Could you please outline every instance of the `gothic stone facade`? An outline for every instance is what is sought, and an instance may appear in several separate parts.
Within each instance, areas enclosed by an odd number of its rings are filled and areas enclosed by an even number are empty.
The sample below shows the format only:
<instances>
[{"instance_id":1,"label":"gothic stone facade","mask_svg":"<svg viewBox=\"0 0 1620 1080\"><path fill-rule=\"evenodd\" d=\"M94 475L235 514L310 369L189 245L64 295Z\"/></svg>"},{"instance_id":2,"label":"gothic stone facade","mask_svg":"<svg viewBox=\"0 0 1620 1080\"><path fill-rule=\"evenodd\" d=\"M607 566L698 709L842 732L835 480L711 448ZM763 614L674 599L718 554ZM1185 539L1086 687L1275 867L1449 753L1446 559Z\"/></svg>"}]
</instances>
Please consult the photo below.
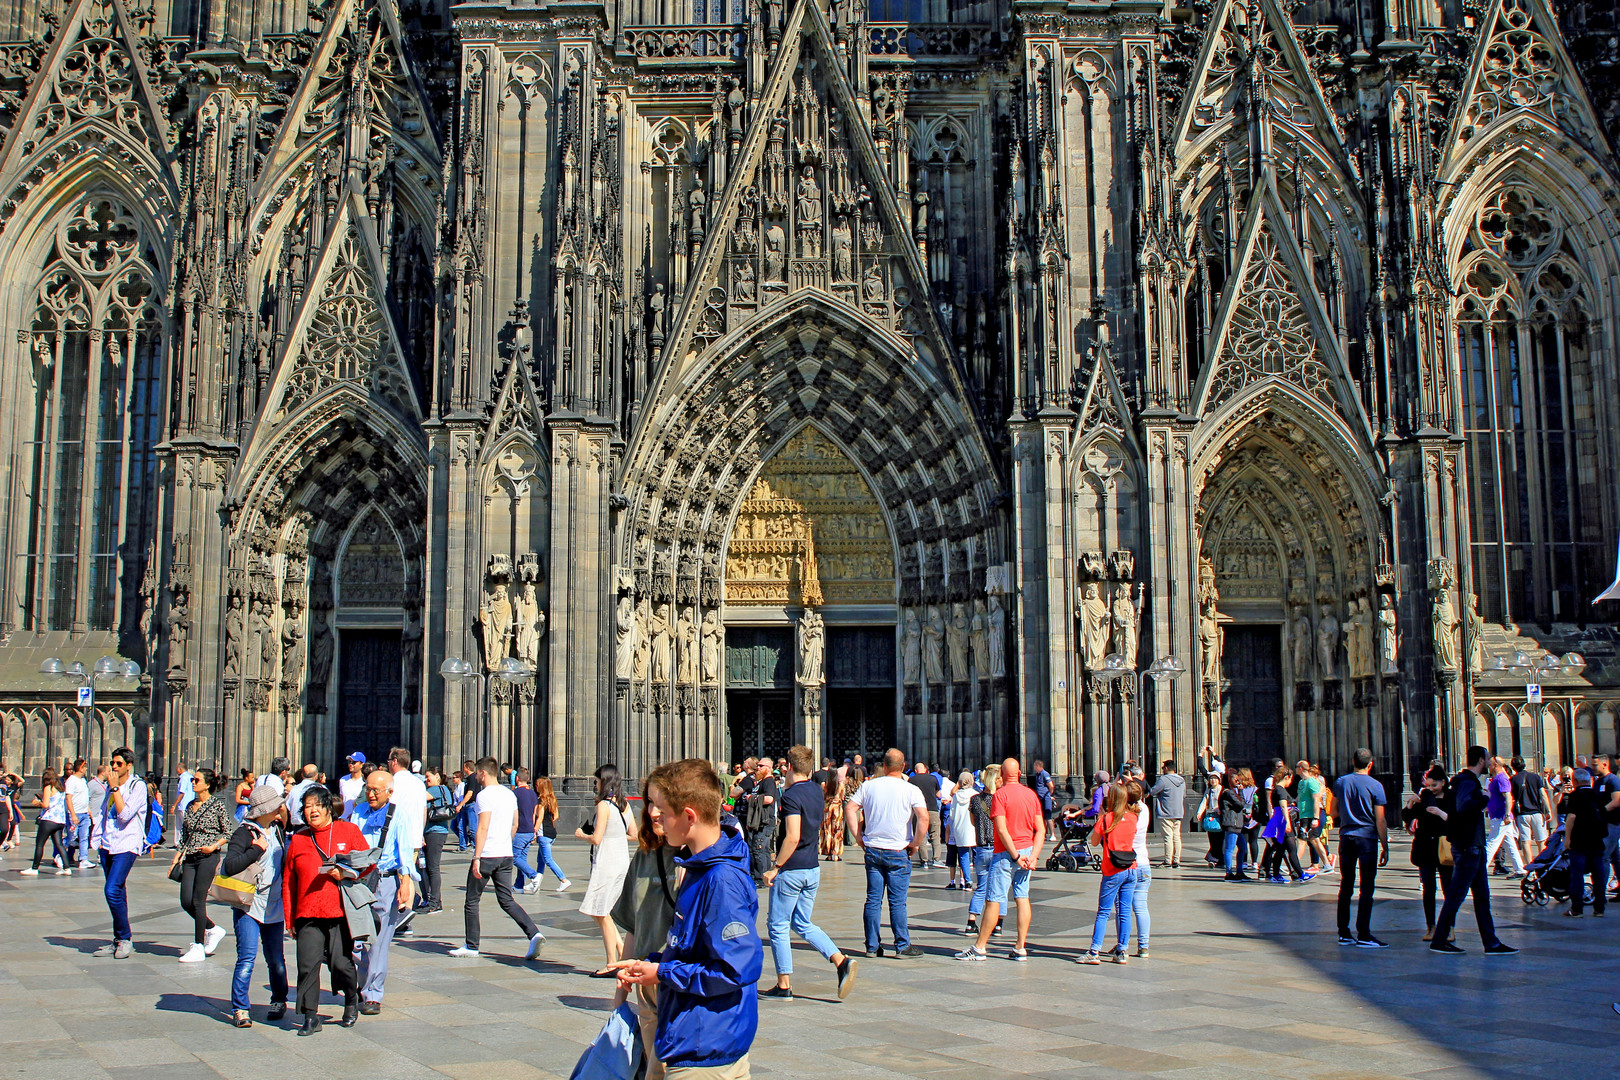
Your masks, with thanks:
<instances>
[{"instance_id":1,"label":"gothic stone facade","mask_svg":"<svg viewBox=\"0 0 1620 1080\"><path fill-rule=\"evenodd\" d=\"M890 745L959 768L1017 749L1070 777L1140 755L1189 761L1208 742L1239 763L1305 756L1338 770L1365 743L1393 775L1478 741L1549 764L1617 746L1615 604L1592 605L1614 568L1620 320L1620 67L1612 6L1569 0L1104 0L586 0L455 4L430 0L0 0L0 232L4 469L0 708L5 764L26 771L128 742L165 772L179 759L261 768L274 753L323 762L403 741L429 762L492 754L569 778L614 759L633 777L670 756L734 757L803 740L829 755ZM140 680L101 679L89 704L41 662L133 659ZM1497 655L1584 653L1585 670L1540 676L1496 670ZM1183 670L1161 681L1135 672L1173 657Z\"/></svg>"}]
</instances>

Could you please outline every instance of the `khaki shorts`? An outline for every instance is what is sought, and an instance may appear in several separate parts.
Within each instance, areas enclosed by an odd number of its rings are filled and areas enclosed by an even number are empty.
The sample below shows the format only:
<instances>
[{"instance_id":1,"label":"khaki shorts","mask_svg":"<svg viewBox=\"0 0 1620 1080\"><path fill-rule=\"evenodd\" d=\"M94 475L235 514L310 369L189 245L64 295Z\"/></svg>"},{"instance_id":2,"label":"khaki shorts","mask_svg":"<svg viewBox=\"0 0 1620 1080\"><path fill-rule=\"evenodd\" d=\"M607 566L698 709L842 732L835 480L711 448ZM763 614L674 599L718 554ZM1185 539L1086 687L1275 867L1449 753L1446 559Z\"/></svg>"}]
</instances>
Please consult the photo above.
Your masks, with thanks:
<instances>
[{"instance_id":1,"label":"khaki shorts","mask_svg":"<svg viewBox=\"0 0 1620 1080\"><path fill-rule=\"evenodd\" d=\"M690 1066L668 1068L665 1073L666 1080L750 1080L751 1076L748 1055L729 1065L708 1067Z\"/></svg>"},{"instance_id":2,"label":"khaki shorts","mask_svg":"<svg viewBox=\"0 0 1620 1080\"><path fill-rule=\"evenodd\" d=\"M1517 821L1520 827L1521 838L1531 839L1539 843L1545 843L1548 838L1548 833L1545 814L1523 814L1518 816Z\"/></svg>"}]
</instances>

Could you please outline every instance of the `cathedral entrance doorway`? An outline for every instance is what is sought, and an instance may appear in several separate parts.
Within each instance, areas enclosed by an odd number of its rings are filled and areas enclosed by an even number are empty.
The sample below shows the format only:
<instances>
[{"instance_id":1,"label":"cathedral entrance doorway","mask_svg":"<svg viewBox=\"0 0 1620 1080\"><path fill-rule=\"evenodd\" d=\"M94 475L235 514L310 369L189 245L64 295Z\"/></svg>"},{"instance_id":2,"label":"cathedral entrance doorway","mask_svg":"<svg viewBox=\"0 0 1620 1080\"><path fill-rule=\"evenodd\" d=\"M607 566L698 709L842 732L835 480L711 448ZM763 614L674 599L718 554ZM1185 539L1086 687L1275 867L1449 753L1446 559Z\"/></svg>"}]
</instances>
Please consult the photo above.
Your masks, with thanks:
<instances>
[{"instance_id":1,"label":"cathedral entrance doorway","mask_svg":"<svg viewBox=\"0 0 1620 1080\"><path fill-rule=\"evenodd\" d=\"M895 632L893 627L832 627L827 628L828 687L823 716L823 743L819 756L831 757L840 764L845 757L861 752L869 763L896 741L895 698Z\"/></svg>"},{"instance_id":2,"label":"cathedral entrance doorway","mask_svg":"<svg viewBox=\"0 0 1620 1080\"><path fill-rule=\"evenodd\" d=\"M1275 625L1230 625L1225 628L1222 659L1223 694L1222 711L1224 760L1231 766L1253 768L1257 781L1264 781L1262 772L1273 758L1284 757L1283 694L1280 627Z\"/></svg>"},{"instance_id":3,"label":"cathedral entrance doorway","mask_svg":"<svg viewBox=\"0 0 1620 1080\"><path fill-rule=\"evenodd\" d=\"M729 627L726 633L726 710L731 759L739 760L748 755L780 756L793 742L793 630L784 626Z\"/></svg>"},{"instance_id":4,"label":"cathedral entrance doorway","mask_svg":"<svg viewBox=\"0 0 1620 1080\"><path fill-rule=\"evenodd\" d=\"M401 738L402 635L400 630L340 629L340 652L337 733L338 753L345 756L356 751L364 753L369 761L380 761Z\"/></svg>"}]
</instances>

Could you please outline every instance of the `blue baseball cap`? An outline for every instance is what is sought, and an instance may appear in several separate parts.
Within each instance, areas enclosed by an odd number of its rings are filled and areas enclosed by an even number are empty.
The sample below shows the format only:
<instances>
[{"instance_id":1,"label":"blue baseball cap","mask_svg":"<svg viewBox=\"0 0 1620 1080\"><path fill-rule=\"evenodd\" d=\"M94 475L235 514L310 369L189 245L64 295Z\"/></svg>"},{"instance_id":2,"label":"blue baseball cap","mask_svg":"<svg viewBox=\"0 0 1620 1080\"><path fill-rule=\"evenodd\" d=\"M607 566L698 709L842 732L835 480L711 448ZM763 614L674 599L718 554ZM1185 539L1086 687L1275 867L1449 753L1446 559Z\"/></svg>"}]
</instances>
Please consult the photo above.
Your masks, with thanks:
<instances>
[{"instance_id":1,"label":"blue baseball cap","mask_svg":"<svg viewBox=\"0 0 1620 1080\"><path fill-rule=\"evenodd\" d=\"M366 756L361 752L357 751L347 756L346 760L352 763L366 763Z\"/></svg>"}]
</instances>

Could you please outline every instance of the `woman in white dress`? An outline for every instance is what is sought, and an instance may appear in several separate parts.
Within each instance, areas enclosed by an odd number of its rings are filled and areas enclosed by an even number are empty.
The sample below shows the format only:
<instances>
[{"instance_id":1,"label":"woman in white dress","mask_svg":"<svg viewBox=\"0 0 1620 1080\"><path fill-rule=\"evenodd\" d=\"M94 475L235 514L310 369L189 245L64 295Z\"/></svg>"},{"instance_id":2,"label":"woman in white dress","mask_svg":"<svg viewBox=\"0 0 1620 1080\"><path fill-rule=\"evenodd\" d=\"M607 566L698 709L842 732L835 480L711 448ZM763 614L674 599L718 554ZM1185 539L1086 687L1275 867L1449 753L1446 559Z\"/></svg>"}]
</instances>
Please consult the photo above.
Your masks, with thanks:
<instances>
[{"instance_id":1,"label":"woman in white dress","mask_svg":"<svg viewBox=\"0 0 1620 1080\"><path fill-rule=\"evenodd\" d=\"M621 776L616 766L607 763L596 771L597 799L592 830L576 829L576 838L590 841L595 848L588 888L579 910L596 921L602 933L606 956L606 966L593 973L593 977L614 978L618 973L612 966L620 957L622 940L611 917L611 913L620 895L630 863L630 844L637 838L636 828L623 792Z\"/></svg>"}]
</instances>

